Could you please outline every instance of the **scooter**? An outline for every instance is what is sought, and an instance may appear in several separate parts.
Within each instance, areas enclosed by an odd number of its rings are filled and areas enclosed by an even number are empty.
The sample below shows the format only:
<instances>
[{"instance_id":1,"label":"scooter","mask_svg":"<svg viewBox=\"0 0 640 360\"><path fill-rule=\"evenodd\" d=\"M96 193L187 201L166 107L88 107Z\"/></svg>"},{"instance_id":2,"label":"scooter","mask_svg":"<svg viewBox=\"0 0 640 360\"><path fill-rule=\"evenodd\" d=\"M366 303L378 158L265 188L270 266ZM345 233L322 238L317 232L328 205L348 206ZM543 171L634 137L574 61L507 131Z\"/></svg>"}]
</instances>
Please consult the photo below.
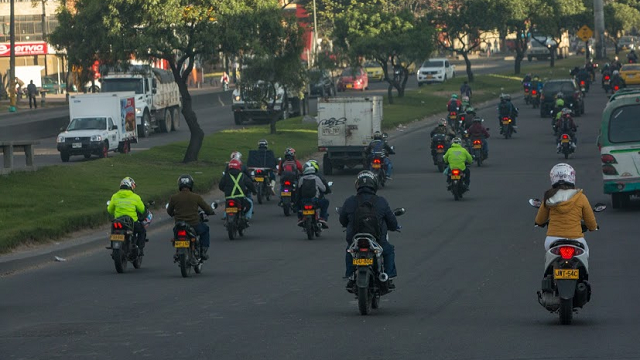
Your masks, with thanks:
<instances>
[{"instance_id":1,"label":"scooter","mask_svg":"<svg viewBox=\"0 0 640 360\"><path fill-rule=\"evenodd\" d=\"M588 256L582 243L571 239L559 239L551 244L545 256L545 271L541 291L537 292L539 303L552 313L558 313L561 324L566 325L571 324L573 313L590 301L591 293L591 287L589 283ZM606 208L606 204L598 203L593 208L593 212L603 212ZM530 199L529 204L537 209L542 205L542 201L538 199ZM582 227L583 233L588 230L583 222Z\"/></svg>"}]
</instances>

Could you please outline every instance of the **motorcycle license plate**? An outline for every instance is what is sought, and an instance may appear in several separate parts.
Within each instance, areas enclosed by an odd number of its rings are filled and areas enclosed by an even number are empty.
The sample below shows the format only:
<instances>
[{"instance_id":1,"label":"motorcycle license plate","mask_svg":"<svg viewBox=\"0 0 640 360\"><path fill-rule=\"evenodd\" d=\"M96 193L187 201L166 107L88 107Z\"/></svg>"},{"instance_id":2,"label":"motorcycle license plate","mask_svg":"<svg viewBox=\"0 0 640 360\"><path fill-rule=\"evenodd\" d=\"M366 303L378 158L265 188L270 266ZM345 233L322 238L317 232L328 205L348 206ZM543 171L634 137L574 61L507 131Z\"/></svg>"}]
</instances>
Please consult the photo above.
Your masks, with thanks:
<instances>
[{"instance_id":1,"label":"motorcycle license plate","mask_svg":"<svg viewBox=\"0 0 640 360\"><path fill-rule=\"evenodd\" d=\"M255 180L257 182L263 182L264 180L264 178L262 177L256 177Z\"/></svg>"},{"instance_id":2,"label":"motorcycle license plate","mask_svg":"<svg viewBox=\"0 0 640 360\"><path fill-rule=\"evenodd\" d=\"M347 83L346 88L351 88L354 86L352 84L348 84Z\"/></svg>"},{"instance_id":3,"label":"motorcycle license plate","mask_svg":"<svg viewBox=\"0 0 640 360\"><path fill-rule=\"evenodd\" d=\"M609 81L605 81L604 84L608 86L609 84L610 86L610 82Z\"/></svg>"},{"instance_id":4,"label":"motorcycle license plate","mask_svg":"<svg viewBox=\"0 0 640 360\"><path fill-rule=\"evenodd\" d=\"M461 179L461 177L459 174L458 176L452 175L451 178L453 180L457 180Z\"/></svg>"},{"instance_id":5,"label":"motorcycle license plate","mask_svg":"<svg viewBox=\"0 0 640 360\"><path fill-rule=\"evenodd\" d=\"M575 280L579 279L579 270L577 269L554 269L554 279L561 280Z\"/></svg>"},{"instance_id":6,"label":"motorcycle license plate","mask_svg":"<svg viewBox=\"0 0 640 360\"><path fill-rule=\"evenodd\" d=\"M125 235L123 234L113 234L110 236L110 240L113 241L124 241L125 239Z\"/></svg>"},{"instance_id":7,"label":"motorcycle license plate","mask_svg":"<svg viewBox=\"0 0 640 360\"><path fill-rule=\"evenodd\" d=\"M284 197L291 197L291 193L289 192L281 192L281 196Z\"/></svg>"},{"instance_id":8,"label":"motorcycle license plate","mask_svg":"<svg viewBox=\"0 0 640 360\"><path fill-rule=\"evenodd\" d=\"M303 210L303 215L313 215L315 214L315 210Z\"/></svg>"},{"instance_id":9,"label":"motorcycle license plate","mask_svg":"<svg viewBox=\"0 0 640 360\"><path fill-rule=\"evenodd\" d=\"M238 212L238 208L232 207L228 207L230 208L226 208L225 211L227 213L236 213Z\"/></svg>"},{"instance_id":10,"label":"motorcycle license plate","mask_svg":"<svg viewBox=\"0 0 640 360\"><path fill-rule=\"evenodd\" d=\"M353 259L353 265L360 266L374 265L373 264L373 259L371 258L362 258L358 259Z\"/></svg>"},{"instance_id":11,"label":"motorcycle license plate","mask_svg":"<svg viewBox=\"0 0 640 360\"><path fill-rule=\"evenodd\" d=\"M442 149L437 149L437 151L435 152L440 153L444 153L444 150Z\"/></svg>"},{"instance_id":12,"label":"motorcycle license plate","mask_svg":"<svg viewBox=\"0 0 640 360\"><path fill-rule=\"evenodd\" d=\"M562 139L561 142L564 143L568 143L571 141L568 139Z\"/></svg>"},{"instance_id":13,"label":"motorcycle license plate","mask_svg":"<svg viewBox=\"0 0 640 360\"><path fill-rule=\"evenodd\" d=\"M190 242L187 240L183 240L185 241L175 241L174 243L174 247L177 248L187 248L190 246Z\"/></svg>"},{"instance_id":14,"label":"motorcycle license plate","mask_svg":"<svg viewBox=\"0 0 640 360\"><path fill-rule=\"evenodd\" d=\"M372 168L375 169L380 169L381 167L381 165L379 164L372 164Z\"/></svg>"},{"instance_id":15,"label":"motorcycle license plate","mask_svg":"<svg viewBox=\"0 0 640 360\"><path fill-rule=\"evenodd\" d=\"M511 122L507 121L503 121L502 123L503 125L507 125Z\"/></svg>"},{"instance_id":16,"label":"motorcycle license plate","mask_svg":"<svg viewBox=\"0 0 640 360\"><path fill-rule=\"evenodd\" d=\"M481 149L482 147L482 145L473 145L473 148L476 149Z\"/></svg>"}]
</instances>

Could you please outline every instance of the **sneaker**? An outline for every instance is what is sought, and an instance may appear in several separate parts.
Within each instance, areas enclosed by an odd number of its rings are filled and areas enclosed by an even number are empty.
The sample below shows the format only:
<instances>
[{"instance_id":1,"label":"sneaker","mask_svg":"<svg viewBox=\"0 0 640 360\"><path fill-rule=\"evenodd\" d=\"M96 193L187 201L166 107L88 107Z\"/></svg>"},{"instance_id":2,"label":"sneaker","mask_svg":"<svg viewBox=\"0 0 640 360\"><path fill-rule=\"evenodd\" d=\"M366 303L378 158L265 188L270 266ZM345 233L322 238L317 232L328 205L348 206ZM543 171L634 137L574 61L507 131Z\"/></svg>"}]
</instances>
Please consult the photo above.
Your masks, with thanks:
<instances>
[{"instance_id":1,"label":"sneaker","mask_svg":"<svg viewBox=\"0 0 640 360\"><path fill-rule=\"evenodd\" d=\"M349 279L346 285L346 289L348 292L353 293L354 291L355 284L355 280Z\"/></svg>"},{"instance_id":2,"label":"sneaker","mask_svg":"<svg viewBox=\"0 0 640 360\"><path fill-rule=\"evenodd\" d=\"M391 177L387 175L386 177L385 175L385 179L388 180L392 180L392 178Z\"/></svg>"},{"instance_id":3,"label":"sneaker","mask_svg":"<svg viewBox=\"0 0 640 360\"><path fill-rule=\"evenodd\" d=\"M390 279L386 281L388 282L387 283L388 289L395 289L396 287L392 280Z\"/></svg>"},{"instance_id":4,"label":"sneaker","mask_svg":"<svg viewBox=\"0 0 640 360\"><path fill-rule=\"evenodd\" d=\"M304 224L304 219L298 219L297 226L302 227Z\"/></svg>"},{"instance_id":5,"label":"sneaker","mask_svg":"<svg viewBox=\"0 0 640 360\"><path fill-rule=\"evenodd\" d=\"M202 260L208 260L209 258L208 253L207 255L208 249L207 247L203 247L202 251L202 255L201 256Z\"/></svg>"},{"instance_id":6,"label":"sneaker","mask_svg":"<svg viewBox=\"0 0 640 360\"><path fill-rule=\"evenodd\" d=\"M323 229L328 229L328 225L326 220L322 218L319 218L319 221L322 226Z\"/></svg>"}]
</instances>

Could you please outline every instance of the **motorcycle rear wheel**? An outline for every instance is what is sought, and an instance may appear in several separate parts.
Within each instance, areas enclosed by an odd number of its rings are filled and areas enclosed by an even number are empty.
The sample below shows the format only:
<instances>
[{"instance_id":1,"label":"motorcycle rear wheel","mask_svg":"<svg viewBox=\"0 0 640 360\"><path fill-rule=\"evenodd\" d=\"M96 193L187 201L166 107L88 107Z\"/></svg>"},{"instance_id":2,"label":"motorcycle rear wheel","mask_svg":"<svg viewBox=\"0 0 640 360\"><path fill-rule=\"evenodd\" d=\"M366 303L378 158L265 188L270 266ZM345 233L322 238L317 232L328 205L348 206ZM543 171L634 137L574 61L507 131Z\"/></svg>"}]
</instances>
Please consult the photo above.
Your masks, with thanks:
<instances>
[{"instance_id":1,"label":"motorcycle rear wheel","mask_svg":"<svg viewBox=\"0 0 640 360\"><path fill-rule=\"evenodd\" d=\"M191 274L191 264L190 266L188 255L184 253L183 253L179 255L179 261L181 273L182 277L186 278L190 276Z\"/></svg>"},{"instance_id":2,"label":"motorcycle rear wheel","mask_svg":"<svg viewBox=\"0 0 640 360\"><path fill-rule=\"evenodd\" d=\"M561 299L560 302L559 315L560 321L562 325L568 325L571 323L573 314L573 299Z\"/></svg>"},{"instance_id":3,"label":"motorcycle rear wheel","mask_svg":"<svg viewBox=\"0 0 640 360\"><path fill-rule=\"evenodd\" d=\"M290 216L291 211L290 206L291 205L285 204L283 207L284 215L286 216Z\"/></svg>"},{"instance_id":4,"label":"motorcycle rear wheel","mask_svg":"<svg viewBox=\"0 0 640 360\"><path fill-rule=\"evenodd\" d=\"M310 219L306 219L308 220L305 223L305 227L307 235L307 239L309 240L313 240L314 238L315 233L313 228L313 224L311 220Z\"/></svg>"},{"instance_id":5,"label":"motorcycle rear wheel","mask_svg":"<svg viewBox=\"0 0 640 360\"><path fill-rule=\"evenodd\" d=\"M142 264L142 258L143 257L139 256L133 261L133 265L135 269L140 269Z\"/></svg>"},{"instance_id":6,"label":"motorcycle rear wheel","mask_svg":"<svg viewBox=\"0 0 640 360\"><path fill-rule=\"evenodd\" d=\"M234 240L235 238L235 226L234 226L230 224L227 227L228 234L229 240Z\"/></svg>"},{"instance_id":7,"label":"motorcycle rear wheel","mask_svg":"<svg viewBox=\"0 0 640 360\"><path fill-rule=\"evenodd\" d=\"M358 304L359 310L361 315L366 315L370 314L372 307L372 296L371 292L369 288L362 288L358 287Z\"/></svg>"},{"instance_id":8,"label":"motorcycle rear wheel","mask_svg":"<svg viewBox=\"0 0 640 360\"><path fill-rule=\"evenodd\" d=\"M128 261L127 263L126 253L121 249L114 249L112 255L117 273L124 273L126 270Z\"/></svg>"},{"instance_id":9,"label":"motorcycle rear wheel","mask_svg":"<svg viewBox=\"0 0 640 360\"><path fill-rule=\"evenodd\" d=\"M257 187L257 199L259 204L262 204L263 202L263 192L262 185L261 185Z\"/></svg>"}]
</instances>

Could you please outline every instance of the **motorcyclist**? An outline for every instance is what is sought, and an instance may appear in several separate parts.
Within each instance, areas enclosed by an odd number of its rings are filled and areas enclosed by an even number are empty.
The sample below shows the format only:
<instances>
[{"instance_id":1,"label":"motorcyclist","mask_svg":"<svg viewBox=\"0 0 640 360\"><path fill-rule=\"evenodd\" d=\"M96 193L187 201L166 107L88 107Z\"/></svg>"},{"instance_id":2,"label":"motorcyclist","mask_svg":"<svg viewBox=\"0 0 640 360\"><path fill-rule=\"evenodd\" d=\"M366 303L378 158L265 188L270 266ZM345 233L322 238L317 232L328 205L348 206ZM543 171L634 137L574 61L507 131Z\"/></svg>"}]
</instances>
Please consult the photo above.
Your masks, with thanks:
<instances>
[{"instance_id":1,"label":"motorcyclist","mask_svg":"<svg viewBox=\"0 0 640 360\"><path fill-rule=\"evenodd\" d=\"M584 81L586 91L588 91L590 86L590 82L591 76L586 68L582 67L584 68L581 68L576 76L576 80L577 79L579 83L583 81Z\"/></svg>"},{"instance_id":2,"label":"motorcyclist","mask_svg":"<svg viewBox=\"0 0 640 360\"><path fill-rule=\"evenodd\" d=\"M517 132L517 124L516 120L519 113L517 108L511 103L511 98L509 94L500 94L500 102L498 105L498 114L499 126L501 134L503 133L502 126L502 117L509 117L512 121L512 126L515 132Z\"/></svg>"},{"instance_id":3,"label":"motorcyclist","mask_svg":"<svg viewBox=\"0 0 640 360\"><path fill-rule=\"evenodd\" d=\"M535 224L539 226L548 225L547 235L544 245L547 252L552 243L561 239L571 239L583 243L585 252L588 258L589 249L583 235L581 221L583 219L589 231L596 231L598 227L592 208L582 189L575 189L576 172L572 167L565 163L559 163L550 170L550 180L552 188L545 192L543 201L535 218Z\"/></svg>"},{"instance_id":4,"label":"motorcyclist","mask_svg":"<svg viewBox=\"0 0 640 360\"><path fill-rule=\"evenodd\" d=\"M317 160L312 159L307 161L307 163L314 167L315 171L315 173L321 180L327 189L326 190L322 195L329 194L332 192L327 181L322 174L319 168L319 164ZM384 139L384 135L383 133L383 137Z\"/></svg>"},{"instance_id":5,"label":"motorcyclist","mask_svg":"<svg viewBox=\"0 0 640 360\"><path fill-rule=\"evenodd\" d=\"M185 222L194 228L195 232L199 235L201 245L203 250L202 259L206 261L209 257L207 254L210 244L210 239L209 228L205 223L201 222L198 210L200 208L208 215L215 215L214 209L204 201L200 195L193 193L194 180L189 174L181 175L178 179L179 192L171 196L167 209L168 215L174 217L175 222Z\"/></svg>"},{"instance_id":6,"label":"motorcyclist","mask_svg":"<svg viewBox=\"0 0 640 360\"><path fill-rule=\"evenodd\" d=\"M390 155L395 153L392 147L387 144L383 139L383 135L380 131L376 131L373 136L373 140L369 144L365 151L369 164L371 163L372 157L374 152L383 153L384 155L384 160L386 179L392 179L393 166L390 159Z\"/></svg>"},{"instance_id":7,"label":"motorcyclist","mask_svg":"<svg viewBox=\"0 0 640 360\"><path fill-rule=\"evenodd\" d=\"M233 151L230 155L230 161L235 160L239 161L242 165L242 169L241 170L246 176L250 178L251 174L247 167L242 164L242 153L238 151ZM225 168L225 172L228 171L228 164L230 163L227 163Z\"/></svg>"},{"instance_id":8,"label":"motorcyclist","mask_svg":"<svg viewBox=\"0 0 640 360\"><path fill-rule=\"evenodd\" d=\"M462 102L458 99L458 95L456 94L452 94L450 99L447 103L447 111L452 112L459 112L462 106Z\"/></svg>"},{"instance_id":9,"label":"motorcyclist","mask_svg":"<svg viewBox=\"0 0 640 360\"><path fill-rule=\"evenodd\" d=\"M472 90L469 84L468 85L468 81L465 80L461 86L460 89L460 94L463 98L463 103L465 95L467 98L467 103L471 104L470 103L470 99L472 95Z\"/></svg>"},{"instance_id":10,"label":"motorcyclist","mask_svg":"<svg viewBox=\"0 0 640 360\"><path fill-rule=\"evenodd\" d=\"M628 62L631 63L637 63L638 61L638 57L634 50L633 49L627 54Z\"/></svg>"},{"instance_id":11,"label":"motorcyclist","mask_svg":"<svg viewBox=\"0 0 640 360\"><path fill-rule=\"evenodd\" d=\"M462 105L460 110L461 112L465 112L468 107L470 106L469 97L465 95L466 96L462 96L462 100L461 101Z\"/></svg>"},{"instance_id":12,"label":"motorcyclist","mask_svg":"<svg viewBox=\"0 0 640 360\"><path fill-rule=\"evenodd\" d=\"M537 90L539 95L541 92L544 84L539 77L540 76L534 75L531 82L531 88Z\"/></svg>"},{"instance_id":13,"label":"motorcyclist","mask_svg":"<svg viewBox=\"0 0 640 360\"><path fill-rule=\"evenodd\" d=\"M438 165L435 159L436 152L436 148L433 139L436 134L440 134L445 135L445 148L448 148L450 142L453 137L455 137L455 132L449 126L448 128L448 123L446 119L442 118L438 122L437 126L431 131L430 136L432 140L431 143L431 153L434 160L434 165Z\"/></svg>"},{"instance_id":14,"label":"motorcyclist","mask_svg":"<svg viewBox=\"0 0 640 360\"><path fill-rule=\"evenodd\" d=\"M269 169L268 174L270 182L270 190L274 196L275 194L275 189L277 166L277 162L273 150L268 149L268 142L265 138L258 141L258 150L250 150L248 158L247 165L250 168L258 168Z\"/></svg>"},{"instance_id":15,"label":"motorcyclist","mask_svg":"<svg viewBox=\"0 0 640 360\"><path fill-rule=\"evenodd\" d=\"M328 218L328 214L329 200L324 197L323 195L329 187L323 181L316 173L316 169L311 163L307 162L304 166L303 175L298 181L297 199L298 209L302 208L302 202L305 200L310 200L315 203L320 207L320 213L319 220L324 228L328 228L327 222ZM300 227L303 223L303 215L301 211L298 211L298 224Z\"/></svg>"},{"instance_id":16,"label":"motorcyclist","mask_svg":"<svg viewBox=\"0 0 640 360\"><path fill-rule=\"evenodd\" d=\"M607 63L606 63L601 70L602 77L601 80L601 84L604 89L605 87L605 79L608 75L609 79L609 85L610 87L611 75L611 69L609 64Z\"/></svg>"},{"instance_id":17,"label":"motorcyclist","mask_svg":"<svg viewBox=\"0 0 640 360\"><path fill-rule=\"evenodd\" d=\"M618 56L615 56L613 61L611 63L611 70L613 71L617 70L619 71L621 69L622 65L620 61L619 60Z\"/></svg>"},{"instance_id":18,"label":"motorcyclist","mask_svg":"<svg viewBox=\"0 0 640 360\"><path fill-rule=\"evenodd\" d=\"M585 64L585 68L587 72L588 72L590 77L589 78L590 81L595 81L595 66L593 62L593 59L589 59Z\"/></svg>"},{"instance_id":19,"label":"motorcyclist","mask_svg":"<svg viewBox=\"0 0 640 360\"><path fill-rule=\"evenodd\" d=\"M527 83L531 83L532 79L532 77L531 73L527 73L521 82L523 84Z\"/></svg>"},{"instance_id":20,"label":"motorcyclist","mask_svg":"<svg viewBox=\"0 0 640 360\"><path fill-rule=\"evenodd\" d=\"M388 284L389 289L394 289L395 287L391 280L397 276L397 272L395 264L395 254L394 247L388 240L387 231L395 231L401 228L397 221L396 217L385 198L376 195L378 188L378 182L376 176L371 171L365 170L358 173L355 183L357 194L346 199L340 211L339 220L342 226L346 228L346 233L347 249L349 248L357 231L355 221L355 214L358 207L362 202L369 201L373 204L379 220L380 232L380 237L376 240L383 249L382 257L383 257L385 271L389 277ZM346 287L349 292L356 285L353 276L355 269L352 263L352 257L350 253L345 252L346 267L345 278L349 279Z\"/></svg>"},{"instance_id":21,"label":"motorcyclist","mask_svg":"<svg viewBox=\"0 0 640 360\"><path fill-rule=\"evenodd\" d=\"M611 88L614 89L616 85L621 89L625 87L625 85L624 81L620 75L618 70L614 70L612 73L610 84L611 84Z\"/></svg>"},{"instance_id":22,"label":"motorcyclist","mask_svg":"<svg viewBox=\"0 0 640 360\"><path fill-rule=\"evenodd\" d=\"M482 141L483 151L486 159L488 157L488 152L489 152L487 139L491 136L483 124L484 119L478 117L474 117L472 125L469 127L468 132L471 138L480 138Z\"/></svg>"},{"instance_id":23,"label":"motorcyclist","mask_svg":"<svg viewBox=\"0 0 640 360\"><path fill-rule=\"evenodd\" d=\"M580 71L580 68L577 66L576 66L570 71L570 75L573 77L576 77Z\"/></svg>"},{"instance_id":24,"label":"motorcyclist","mask_svg":"<svg viewBox=\"0 0 640 360\"><path fill-rule=\"evenodd\" d=\"M126 216L130 217L133 221L133 231L136 238L140 256L144 255L143 251L146 243L146 230L141 221L147 216L147 210L139 195L135 194L136 182L130 177L126 177L120 181L120 190L113 194L109 202L107 209L108 213L115 218Z\"/></svg>"},{"instance_id":25,"label":"motorcyclist","mask_svg":"<svg viewBox=\"0 0 640 360\"><path fill-rule=\"evenodd\" d=\"M472 125L473 121L473 120L476 116L476 111L474 107L471 106L467 108L466 111L467 116L465 118L464 125L463 123L464 129L464 130L468 130L468 128Z\"/></svg>"},{"instance_id":26,"label":"motorcyclist","mask_svg":"<svg viewBox=\"0 0 640 360\"><path fill-rule=\"evenodd\" d=\"M572 111L568 108L564 108L561 113L560 117L555 124L555 128L558 134L557 143L557 153L560 153L561 149L560 146L560 142L562 134L568 134L571 138L573 148L577 147L577 139L576 135L577 127L571 115Z\"/></svg>"},{"instance_id":27,"label":"motorcyclist","mask_svg":"<svg viewBox=\"0 0 640 360\"><path fill-rule=\"evenodd\" d=\"M464 172L465 176L464 183L469 191L470 179L470 169L465 165L473 163L473 159L469 152L462 146L462 142L460 138L454 138L452 141L451 147L448 149L444 156L445 163L449 164L449 169L458 169Z\"/></svg>"},{"instance_id":28,"label":"motorcyclist","mask_svg":"<svg viewBox=\"0 0 640 360\"><path fill-rule=\"evenodd\" d=\"M241 200L243 204L242 208L245 213L246 220L251 220L253 213L253 202L249 195L251 193L257 193L253 182L250 177L245 175L242 171L242 165L240 161L233 159L228 163L228 170L220 180L218 188L225 193L225 199L232 199Z\"/></svg>"},{"instance_id":29,"label":"motorcyclist","mask_svg":"<svg viewBox=\"0 0 640 360\"><path fill-rule=\"evenodd\" d=\"M281 192L284 190L284 182L288 180L292 182L292 183L296 183L299 177L303 170L302 165L295 157L295 149L291 148L287 148L284 153L285 157L286 158L282 159L278 165L278 176L280 176ZM282 199L279 204L279 206L282 206Z\"/></svg>"}]
</instances>

